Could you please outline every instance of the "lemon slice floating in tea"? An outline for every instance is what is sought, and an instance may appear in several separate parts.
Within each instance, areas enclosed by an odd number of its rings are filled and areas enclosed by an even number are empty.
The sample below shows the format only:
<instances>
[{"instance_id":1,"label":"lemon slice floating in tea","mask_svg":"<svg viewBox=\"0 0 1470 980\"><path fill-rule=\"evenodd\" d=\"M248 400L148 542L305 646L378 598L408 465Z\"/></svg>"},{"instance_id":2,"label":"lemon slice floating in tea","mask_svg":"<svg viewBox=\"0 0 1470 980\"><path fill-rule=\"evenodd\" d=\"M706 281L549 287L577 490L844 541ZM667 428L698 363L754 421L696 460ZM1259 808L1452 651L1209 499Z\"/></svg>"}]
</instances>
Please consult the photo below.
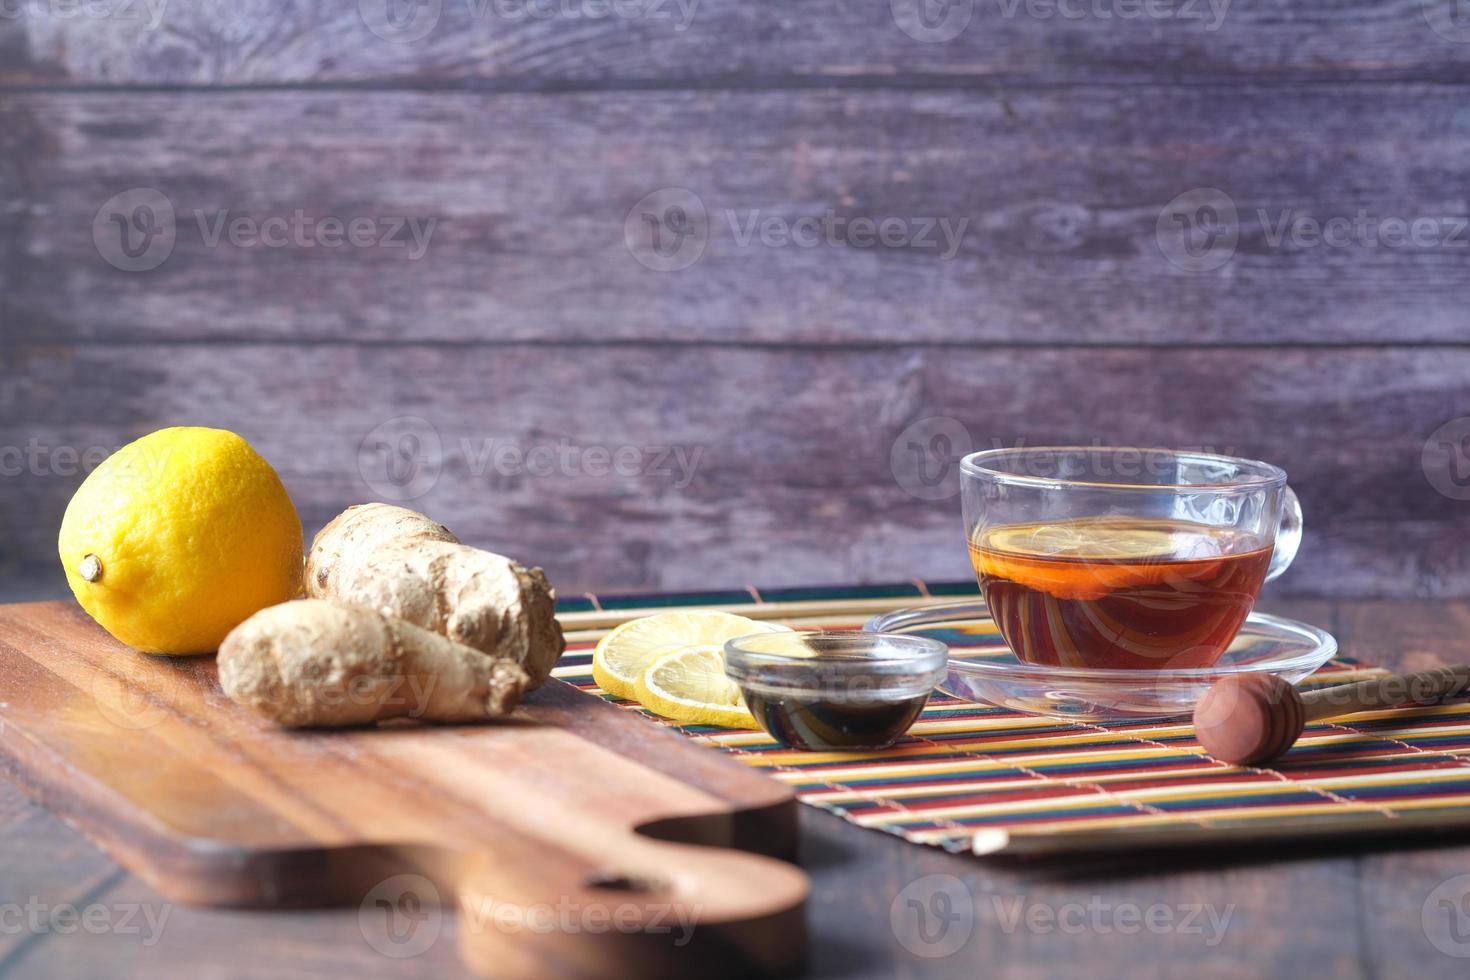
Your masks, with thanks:
<instances>
[{"instance_id":1,"label":"lemon slice floating in tea","mask_svg":"<svg viewBox=\"0 0 1470 980\"><path fill-rule=\"evenodd\" d=\"M658 656L697 646L720 646L727 640L755 633L789 631L787 626L754 620L728 613L711 611L671 611L630 621L613 630L598 643L593 656L593 678L605 692L628 699L635 699L637 682L644 671Z\"/></svg>"},{"instance_id":2,"label":"lemon slice floating in tea","mask_svg":"<svg viewBox=\"0 0 1470 980\"><path fill-rule=\"evenodd\" d=\"M1236 531L1181 520L1091 517L1056 522L1000 526L982 530L971 544L971 556L977 572L982 578L1003 579L1062 598L1094 600L1116 589L1164 582L1194 580L1212 575L1221 559L1239 550Z\"/></svg>"},{"instance_id":3,"label":"lemon slice floating in tea","mask_svg":"<svg viewBox=\"0 0 1470 980\"><path fill-rule=\"evenodd\" d=\"M711 644L685 648L656 658L639 677L635 687L636 698L643 706L664 717L680 723L754 729L759 725L745 705L739 687L724 674L725 663L722 646Z\"/></svg>"},{"instance_id":4,"label":"lemon slice floating in tea","mask_svg":"<svg viewBox=\"0 0 1470 980\"><path fill-rule=\"evenodd\" d=\"M1020 557L1084 558L1095 560L1141 560L1151 558L1182 557L1178 549L1199 534L1180 533L1180 528L1166 522L1102 519L999 526L981 533L978 543L986 551L1003 552Z\"/></svg>"}]
</instances>

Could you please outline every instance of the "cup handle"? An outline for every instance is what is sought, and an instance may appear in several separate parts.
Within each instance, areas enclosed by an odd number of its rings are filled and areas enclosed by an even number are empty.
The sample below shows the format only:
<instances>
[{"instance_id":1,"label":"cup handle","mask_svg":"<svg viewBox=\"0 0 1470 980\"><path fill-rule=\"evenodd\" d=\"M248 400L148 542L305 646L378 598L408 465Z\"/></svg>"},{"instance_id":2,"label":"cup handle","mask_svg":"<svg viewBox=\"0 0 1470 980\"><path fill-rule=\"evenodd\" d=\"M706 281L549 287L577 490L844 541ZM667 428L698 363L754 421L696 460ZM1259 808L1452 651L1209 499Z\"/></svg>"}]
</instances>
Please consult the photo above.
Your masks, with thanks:
<instances>
[{"instance_id":1,"label":"cup handle","mask_svg":"<svg viewBox=\"0 0 1470 980\"><path fill-rule=\"evenodd\" d=\"M1302 510L1297 496L1289 486L1284 489L1284 497L1281 517L1275 540L1275 546L1265 580L1267 582L1273 581L1286 571L1295 557L1301 543L1303 524Z\"/></svg>"}]
</instances>

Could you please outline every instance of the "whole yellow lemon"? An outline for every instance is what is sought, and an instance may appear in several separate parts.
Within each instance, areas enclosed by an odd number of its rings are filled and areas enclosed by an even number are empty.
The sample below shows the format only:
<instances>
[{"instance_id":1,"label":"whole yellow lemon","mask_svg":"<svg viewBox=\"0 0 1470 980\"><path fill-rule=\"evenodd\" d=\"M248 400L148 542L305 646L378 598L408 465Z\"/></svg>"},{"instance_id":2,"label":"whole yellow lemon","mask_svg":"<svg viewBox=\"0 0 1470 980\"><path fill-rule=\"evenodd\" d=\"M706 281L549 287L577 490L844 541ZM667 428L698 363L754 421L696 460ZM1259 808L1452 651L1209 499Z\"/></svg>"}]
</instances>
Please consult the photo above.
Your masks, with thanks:
<instances>
[{"instance_id":1,"label":"whole yellow lemon","mask_svg":"<svg viewBox=\"0 0 1470 980\"><path fill-rule=\"evenodd\" d=\"M197 426L162 429L129 444L110 456L88 476L68 505L59 534L59 553L71 588L84 609L115 638L144 652L172 654L215 652L228 631L260 609L294 598L299 592L303 566L303 534L299 517L275 470L239 434Z\"/></svg>"}]
</instances>

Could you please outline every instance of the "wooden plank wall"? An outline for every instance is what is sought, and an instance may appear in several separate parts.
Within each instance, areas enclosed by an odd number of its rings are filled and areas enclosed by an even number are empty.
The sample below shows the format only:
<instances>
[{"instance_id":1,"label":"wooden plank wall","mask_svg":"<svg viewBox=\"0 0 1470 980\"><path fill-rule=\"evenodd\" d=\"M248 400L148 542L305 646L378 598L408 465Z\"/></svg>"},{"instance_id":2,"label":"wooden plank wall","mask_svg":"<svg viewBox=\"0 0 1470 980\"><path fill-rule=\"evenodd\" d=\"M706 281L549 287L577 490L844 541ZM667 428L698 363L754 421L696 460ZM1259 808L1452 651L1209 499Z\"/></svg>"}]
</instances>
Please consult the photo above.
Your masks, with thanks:
<instances>
[{"instance_id":1,"label":"wooden plank wall","mask_svg":"<svg viewBox=\"0 0 1470 980\"><path fill-rule=\"evenodd\" d=\"M18 571L50 564L58 516L90 460L153 427L183 422L234 427L277 462L311 530L350 501L406 497L470 539L544 565L564 590L965 577L956 499L924 485L914 468L931 447L1064 443L1187 445L1264 457L1287 467L1308 514L1307 544L1277 591L1305 595L1470 595L1470 421L1470 184L1470 25L1439 1L1191 0L426 0L390 22L382 0L99 1L90 7L50 1L7 7L0 29L0 562Z\"/></svg>"}]
</instances>

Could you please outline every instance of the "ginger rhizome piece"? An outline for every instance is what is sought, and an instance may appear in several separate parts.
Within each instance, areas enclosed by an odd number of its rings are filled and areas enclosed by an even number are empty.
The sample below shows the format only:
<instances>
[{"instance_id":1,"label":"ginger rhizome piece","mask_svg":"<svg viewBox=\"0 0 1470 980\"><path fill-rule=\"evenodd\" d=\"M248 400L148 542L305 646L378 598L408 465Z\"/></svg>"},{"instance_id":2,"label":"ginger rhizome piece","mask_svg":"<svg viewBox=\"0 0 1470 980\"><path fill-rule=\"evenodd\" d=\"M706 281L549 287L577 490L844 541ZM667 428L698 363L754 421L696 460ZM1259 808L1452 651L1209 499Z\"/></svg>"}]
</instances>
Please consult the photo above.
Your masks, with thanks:
<instances>
[{"instance_id":1,"label":"ginger rhizome piece","mask_svg":"<svg viewBox=\"0 0 1470 980\"><path fill-rule=\"evenodd\" d=\"M530 683L526 672L513 660L495 658L433 632L367 608L309 599L279 604L256 613L228 634L218 652L219 678L225 693L234 701L284 726L321 727L360 725L399 717L448 722L484 721L512 712Z\"/></svg>"},{"instance_id":2,"label":"ginger rhizome piece","mask_svg":"<svg viewBox=\"0 0 1470 980\"><path fill-rule=\"evenodd\" d=\"M533 688L544 682L564 649L564 639L555 617L554 592L541 568L528 568L509 558L464 545L444 527L411 509L373 502L348 508L316 536L307 559L305 588L307 596L366 606L428 629L499 659L511 659L524 666Z\"/></svg>"}]
</instances>

